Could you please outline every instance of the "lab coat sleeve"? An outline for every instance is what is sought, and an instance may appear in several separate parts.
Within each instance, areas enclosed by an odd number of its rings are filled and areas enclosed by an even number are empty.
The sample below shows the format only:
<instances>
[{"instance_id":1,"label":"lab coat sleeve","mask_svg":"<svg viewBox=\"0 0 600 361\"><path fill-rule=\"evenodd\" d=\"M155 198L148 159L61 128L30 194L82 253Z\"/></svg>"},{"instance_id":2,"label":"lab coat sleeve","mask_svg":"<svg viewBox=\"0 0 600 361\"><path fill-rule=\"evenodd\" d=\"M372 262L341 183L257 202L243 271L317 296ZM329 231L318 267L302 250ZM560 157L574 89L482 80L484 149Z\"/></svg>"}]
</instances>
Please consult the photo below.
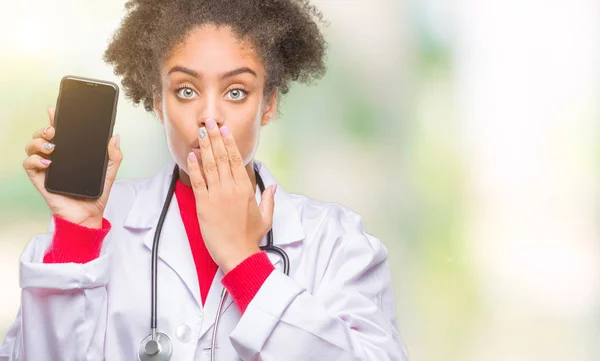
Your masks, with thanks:
<instances>
[{"instance_id":1,"label":"lab coat sleeve","mask_svg":"<svg viewBox=\"0 0 600 361\"><path fill-rule=\"evenodd\" d=\"M313 262L315 268L321 268L314 280L316 286L311 294L298 282L279 271L275 271L270 275L249 305L236 327L230 335L230 339L239 356L245 361L256 360L270 361L279 360L397 361L408 361L405 345L399 335L390 270L385 247L377 240L362 231L362 223L358 223L355 230L350 230L341 235L328 234L321 244L309 245L309 258L301 262ZM312 267L306 263L303 267Z\"/></svg>"},{"instance_id":2,"label":"lab coat sleeve","mask_svg":"<svg viewBox=\"0 0 600 361\"><path fill-rule=\"evenodd\" d=\"M19 264L20 271L21 305L17 319L9 330L3 344L0 348L0 361L9 361L104 360L104 338L106 325L107 297L106 285L109 277L110 250L105 251L99 258L84 264L69 263L43 264L43 258L52 240L52 232L33 237L22 253ZM105 242L111 237L109 232Z\"/></svg>"}]
</instances>

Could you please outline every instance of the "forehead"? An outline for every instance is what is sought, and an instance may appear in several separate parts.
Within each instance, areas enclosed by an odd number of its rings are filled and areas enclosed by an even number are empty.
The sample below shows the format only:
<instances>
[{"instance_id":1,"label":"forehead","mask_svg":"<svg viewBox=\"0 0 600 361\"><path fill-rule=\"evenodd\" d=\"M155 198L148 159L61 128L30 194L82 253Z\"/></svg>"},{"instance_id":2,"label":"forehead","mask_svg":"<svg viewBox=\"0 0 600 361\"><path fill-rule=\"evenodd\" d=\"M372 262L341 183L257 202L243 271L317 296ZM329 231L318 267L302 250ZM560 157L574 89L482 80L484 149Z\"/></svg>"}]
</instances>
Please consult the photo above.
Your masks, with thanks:
<instances>
[{"instance_id":1,"label":"forehead","mask_svg":"<svg viewBox=\"0 0 600 361\"><path fill-rule=\"evenodd\" d=\"M248 67L254 70L258 74L264 74L264 67L257 54L249 42L240 40L229 27L222 26L218 27L211 25L204 25L204 26L196 28L189 33L182 43L173 48L169 57L164 63L165 68L169 68L176 65L188 67L198 72L206 75L215 74L219 74L242 67Z\"/></svg>"}]
</instances>

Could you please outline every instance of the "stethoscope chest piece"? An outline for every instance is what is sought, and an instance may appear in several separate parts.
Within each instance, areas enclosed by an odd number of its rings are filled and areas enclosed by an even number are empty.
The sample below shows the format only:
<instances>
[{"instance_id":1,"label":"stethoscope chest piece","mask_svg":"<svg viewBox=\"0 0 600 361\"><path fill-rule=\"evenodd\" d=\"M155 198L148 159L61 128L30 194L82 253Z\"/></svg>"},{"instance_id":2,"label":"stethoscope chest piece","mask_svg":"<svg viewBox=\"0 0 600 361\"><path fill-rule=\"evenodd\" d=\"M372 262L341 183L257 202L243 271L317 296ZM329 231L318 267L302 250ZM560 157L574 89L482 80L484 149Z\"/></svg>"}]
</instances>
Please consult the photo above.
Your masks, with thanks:
<instances>
[{"instance_id":1,"label":"stethoscope chest piece","mask_svg":"<svg viewBox=\"0 0 600 361\"><path fill-rule=\"evenodd\" d=\"M166 334L157 331L155 340L152 339L152 334L148 335L141 343L138 352L138 361L166 361L170 358L172 351L172 343L170 339Z\"/></svg>"}]
</instances>

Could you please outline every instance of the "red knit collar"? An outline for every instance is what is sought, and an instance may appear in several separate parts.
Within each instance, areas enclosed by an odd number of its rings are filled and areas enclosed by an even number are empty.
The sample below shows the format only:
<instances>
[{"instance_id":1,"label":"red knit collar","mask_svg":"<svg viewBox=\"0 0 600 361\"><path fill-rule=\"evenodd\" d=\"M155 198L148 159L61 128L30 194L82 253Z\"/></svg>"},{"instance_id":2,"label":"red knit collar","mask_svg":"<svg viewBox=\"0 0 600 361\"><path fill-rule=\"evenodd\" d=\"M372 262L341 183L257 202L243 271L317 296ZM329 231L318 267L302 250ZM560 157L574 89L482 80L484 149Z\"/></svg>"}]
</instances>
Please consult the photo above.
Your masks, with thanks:
<instances>
[{"instance_id":1,"label":"red knit collar","mask_svg":"<svg viewBox=\"0 0 600 361\"><path fill-rule=\"evenodd\" d=\"M179 180L178 180L175 188L175 192L180 209L187 213L189 211L195 212L196 206L195 198L192 187L184 184Z\"/></svg>"}]
</instances>

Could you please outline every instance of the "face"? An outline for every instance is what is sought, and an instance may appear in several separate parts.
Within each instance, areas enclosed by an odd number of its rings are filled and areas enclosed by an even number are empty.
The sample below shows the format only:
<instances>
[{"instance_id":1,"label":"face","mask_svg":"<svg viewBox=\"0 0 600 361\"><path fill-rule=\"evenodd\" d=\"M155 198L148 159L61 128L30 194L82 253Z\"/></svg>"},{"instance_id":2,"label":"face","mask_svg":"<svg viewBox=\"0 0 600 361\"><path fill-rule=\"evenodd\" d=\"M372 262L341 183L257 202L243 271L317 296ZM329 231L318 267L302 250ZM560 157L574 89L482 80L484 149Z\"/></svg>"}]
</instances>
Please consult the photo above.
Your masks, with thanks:
<instances>
[{"instance_id":1,"label":"face","mask_svg":"<svg viewBox=\"0 0 600 361\"><path fill-rule=\"evenodd\" d=\"M255 52L249 44L236 38L229 28L209 25L194 29L182 44L174 48L170 56L161 66L161 95L155 97L154 107L159 118L164 125L168 146L172 156L185 174L181 174L182 181L186 182L187 171L186 158L189 152L194 151L197 158L201 159L198 145L198 130L210 118L214 119L219 127L226 124L234 137L247 168L251 170L251 161L258 146L260 127L269 123L275 111L277 91L267 99L264 95L265 77L265 68Z\"/></svg>"}]
</instances>

